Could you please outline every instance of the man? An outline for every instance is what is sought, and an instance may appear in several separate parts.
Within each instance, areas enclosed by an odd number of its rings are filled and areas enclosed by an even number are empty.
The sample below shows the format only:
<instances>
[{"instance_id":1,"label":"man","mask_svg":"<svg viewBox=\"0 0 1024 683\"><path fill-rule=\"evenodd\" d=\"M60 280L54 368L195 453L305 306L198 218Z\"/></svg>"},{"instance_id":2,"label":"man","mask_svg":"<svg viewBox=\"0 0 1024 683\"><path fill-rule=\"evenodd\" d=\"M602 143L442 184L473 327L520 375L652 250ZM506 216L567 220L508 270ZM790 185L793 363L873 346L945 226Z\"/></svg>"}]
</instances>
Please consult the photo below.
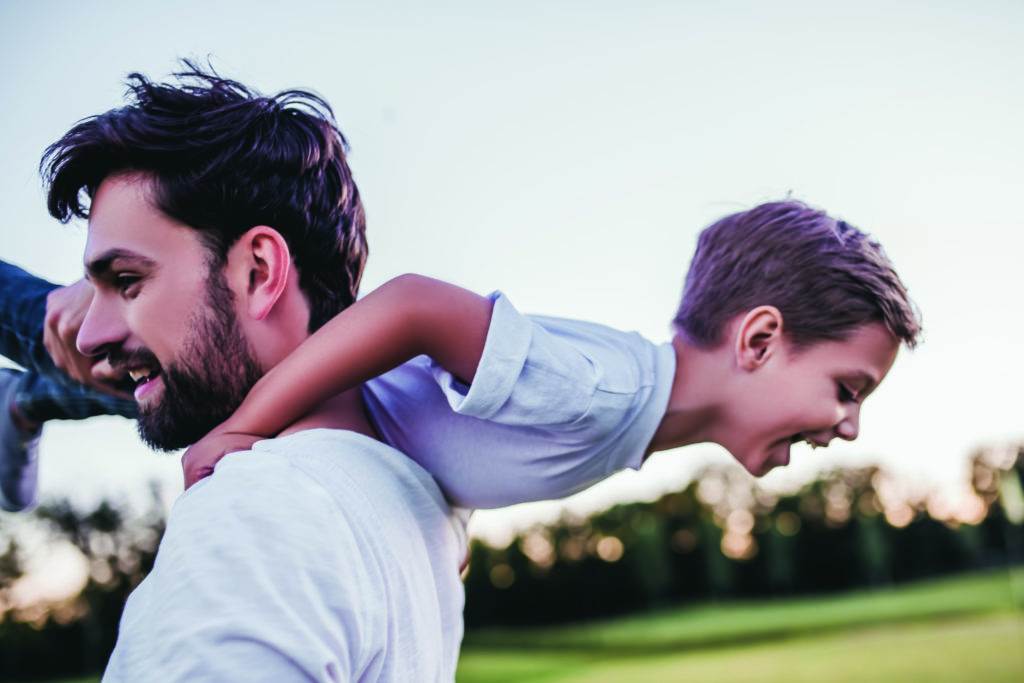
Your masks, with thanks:
<instances>
[{"instance_id":1,"label":"man","mask_svg":"<svg viewBox=\"0 0 1024 683\"><path fill-rule=\"evenodd\" d=\"M44 160L51 213L65 221L74 214L90 219L84 264L95 291L78 336L79 348L132 377L141 437L154 448L169 450L189 445L231 414L253 384L315 329L354 301L366 253L361 202L345 159L345 143L324 101L295 90L268 99L213 74L190 69L176 85L157 84L135 74L130 105L83 121L47 150ZM263 441L237 459L227 458L211 479L185 493L174 506L154 569L126 604L118 642L104 678L111 681L292 680L452 680L461 636L463 594L457 570L465 551L464 524L449 508L433 480L409 458L377 441L357 389L335 397L272 440Z\"/></svg>"}]
</instances>

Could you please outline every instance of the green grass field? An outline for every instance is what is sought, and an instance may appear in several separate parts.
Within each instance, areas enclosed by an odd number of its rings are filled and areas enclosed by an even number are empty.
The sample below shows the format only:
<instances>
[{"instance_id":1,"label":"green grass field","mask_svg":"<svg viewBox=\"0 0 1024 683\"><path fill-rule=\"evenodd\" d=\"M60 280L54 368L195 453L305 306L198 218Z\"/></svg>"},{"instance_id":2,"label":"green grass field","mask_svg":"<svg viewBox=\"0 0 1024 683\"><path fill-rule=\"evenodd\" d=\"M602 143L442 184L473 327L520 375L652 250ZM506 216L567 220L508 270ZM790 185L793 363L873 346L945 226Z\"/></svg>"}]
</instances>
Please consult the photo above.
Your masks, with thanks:
<instances>
[{"instance_id":1,"label":"green grass field","mask_svg":"<svg viewBox=\"0 0 1024 683\"><path fill-rule=\"evenodd\" d=\"M1012 576L1004 571L915 584L894 589L851 593L833 597L692 607L586 625L546 629L485 631L471 634L464 644L457 683L607 683L623 681L650 681L867 682L906 681L953 682L1024 681L1024 610L1019 591L1015 602L1011 581L1024 590L1024 571Z\"/></svg>"},{"instance_id":2,"label":"green grass field","mask_svg":"<svg viewBox=\"0 0 1024 683\"><path fill-rule=\"evenodd\" d=\"M858 628L850 631L708 650L685 650L677 654L667 654L603 657L576 653L464 650L457 681L461 683L481 682L614 683L638 681L703 681L815 683L881 683L888 682L971 683L994 682L1018 683L1024 679L1024 624L1019 616L1003 614L931 622Z\"/></svg>"},{"instance_id":3,"label":"green grass field","mask_svg":"<svg viewBox=\"0 0 1024 683\"><path fill-rule=\"evenodd\" d=\"M881 590L863 591L828 597L692 606L601 622L555 628L481 631L469 634L464 642L457 683L617 683L637 681L701 683L711 681L774 683L877 683L926 681L930 683L1018 683L1024 679L1024 572L1023 568L1012 575L1006 571L975 574ZM96 678L53 683L96 683Z\"/></svg>"}]
</instances>

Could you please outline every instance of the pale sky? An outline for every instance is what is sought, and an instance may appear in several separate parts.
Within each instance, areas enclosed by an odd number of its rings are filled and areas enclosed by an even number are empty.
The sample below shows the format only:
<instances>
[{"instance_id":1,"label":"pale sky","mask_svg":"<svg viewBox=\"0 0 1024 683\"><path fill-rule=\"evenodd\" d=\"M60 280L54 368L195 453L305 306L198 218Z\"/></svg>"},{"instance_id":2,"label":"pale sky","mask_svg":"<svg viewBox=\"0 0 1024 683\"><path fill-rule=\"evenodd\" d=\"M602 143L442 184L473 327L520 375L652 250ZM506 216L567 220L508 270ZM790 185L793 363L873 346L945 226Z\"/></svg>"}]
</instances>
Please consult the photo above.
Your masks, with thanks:
<instances>
[{"instance_id":1,"label":"pale sky","mask_svg":"<svg viewBox=\"0 0 1024 683\"><path fill-rule=\"evenodd\" d=\"M0 181L0 257L62 283L80 277L84 228L59 226L46 214L37 166L42 150L78 119L118 106L130 70L164 78L180 56L210 57L222 72L266 91L298 86L315 88L331 102L353 149L350 160L367 207L371 253L363 292L402 272L424 272L484 293L501 288L522 311L589 319L665 341L697 234L713 218L790 193L860 226L882 242L924 314L926 341L915 353L902 352L888 379L864 407L860 439L816 452L797 450L789 471L770 475L768 484L782 486L825 464L878 461L915 485L955 488L971 447L1024 437L1021 295L1024 291L1024 219L1020 204L1024 174L1024 3L863 2L831 9L814 2L647 3L643 10L617 3L522 2L486 9L478 3L287 3L0 2L0 56L4 65ZM180 478L176 457L148 453L125 420L104 418L47 427L43 450L43 495L138 497L151 477L174 484ZM653 495L684 482L697 467L728 457L717 447L697 446L656 456L641 472L619 476L575 501L579 509ZM560 504L479 514L474 528L485 535L558 512Z\"/></svg>"}]
</instances>

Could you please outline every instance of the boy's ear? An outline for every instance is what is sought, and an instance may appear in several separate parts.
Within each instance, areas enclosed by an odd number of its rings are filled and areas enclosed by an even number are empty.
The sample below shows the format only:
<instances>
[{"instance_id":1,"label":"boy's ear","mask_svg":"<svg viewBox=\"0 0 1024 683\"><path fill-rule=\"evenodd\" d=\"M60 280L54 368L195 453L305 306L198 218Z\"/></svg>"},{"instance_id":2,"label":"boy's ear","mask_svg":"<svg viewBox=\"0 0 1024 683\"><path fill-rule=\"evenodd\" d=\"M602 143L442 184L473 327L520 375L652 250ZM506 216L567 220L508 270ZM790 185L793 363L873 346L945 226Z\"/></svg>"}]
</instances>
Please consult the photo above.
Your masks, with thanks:
<instances>
[{"instance_id":1,"label":"boy's ear","mask_svg":"<svg viewBox=\"0 0 1024 683\"><path fill-rule=\"evenodd\" d=\"M251 228L241 236L229 251L228 262L236 297L241 297L240 303L252 319L263 320L269 315L287 288L292 261L287 243L281 234L273 228L261 225Z\"/></svg>"},{"instance_id":2,"label":"boy's ear","mask_svg":"<svg viewBox=\"0 0 1024 683\"><path fill-rule=\"evenodd\" d=\"M755 370L764 364L777 350L782 342L783 320L780 310L772 306L760 306L753 309L743 316L738 325L735 341L735 355L740 368L746 370Z\"/></svg>"}]
</instances>

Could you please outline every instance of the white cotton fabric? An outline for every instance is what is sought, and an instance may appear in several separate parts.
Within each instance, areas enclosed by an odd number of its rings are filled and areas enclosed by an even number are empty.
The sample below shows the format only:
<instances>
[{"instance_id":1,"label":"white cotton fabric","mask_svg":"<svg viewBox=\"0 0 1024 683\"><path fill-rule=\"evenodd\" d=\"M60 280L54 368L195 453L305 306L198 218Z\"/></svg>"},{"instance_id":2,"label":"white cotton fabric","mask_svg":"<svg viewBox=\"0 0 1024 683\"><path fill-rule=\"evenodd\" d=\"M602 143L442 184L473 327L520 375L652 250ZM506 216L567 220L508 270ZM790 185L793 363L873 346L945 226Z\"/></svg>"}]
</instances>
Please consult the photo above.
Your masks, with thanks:
<instances>
[{"instance_id":1,"label":"white cotton fabric","mask_svg":"<svg viewBox=\"0 0 1024 683\"><path fill-rule=\"evenodd\" d=\"M483 355L471 386L467 386L423 355L364 385L366 407L383 439L418 462L432 474L452 503L465 508L491 508L531 501L562 498L583 489L624 468L639 469L648 446L666 410L675 372L675 354L670 344L655 345L638 334L623 332L593 323L538 316L523 316L500 291L492 294L493 312Z\"/></svg>"},{"instance_id":2,"label":"white cotton fabric","mask_svg":"<svg viewBox=\"0 0 1024 683\"><path fill-rule=\"evenodd\" d=\"M292 681L453 681L462 633L463 590L458 571L466 550L465 524L447 505L434 481L423 469L393 448L353 432L317 429L256 443L252 450L223 457L212 476L186 491L174 505L153 571L131 595L123 612L118 641L103 679L106 683L235 681L286 683Z\"/></svg>"},{"instance_id":3,"label":"white cotton fabric","mask_svg":"<svg viewBox=\"0 0 1024 683\"><path fill-rule=\"evenodd\" d=\"M676 367L671 345L656 346L637 335L586 322L521 315L502 294L494 292L492 317L483 355L471 387L422 356L364 385L367 410L387 445L352 432L318 429L255 443L252 450L223 457L212 476L183 493L172 510L153 571L131 595L122 616L118 641L104 677L104 682L309 681L453 681L462 633L463 590L457 571L466 551L465 512L451 510L443 497L462 508L487 508L570 495L624 468L638 468L666 409Z\"/></svg>"}]
</instances>

